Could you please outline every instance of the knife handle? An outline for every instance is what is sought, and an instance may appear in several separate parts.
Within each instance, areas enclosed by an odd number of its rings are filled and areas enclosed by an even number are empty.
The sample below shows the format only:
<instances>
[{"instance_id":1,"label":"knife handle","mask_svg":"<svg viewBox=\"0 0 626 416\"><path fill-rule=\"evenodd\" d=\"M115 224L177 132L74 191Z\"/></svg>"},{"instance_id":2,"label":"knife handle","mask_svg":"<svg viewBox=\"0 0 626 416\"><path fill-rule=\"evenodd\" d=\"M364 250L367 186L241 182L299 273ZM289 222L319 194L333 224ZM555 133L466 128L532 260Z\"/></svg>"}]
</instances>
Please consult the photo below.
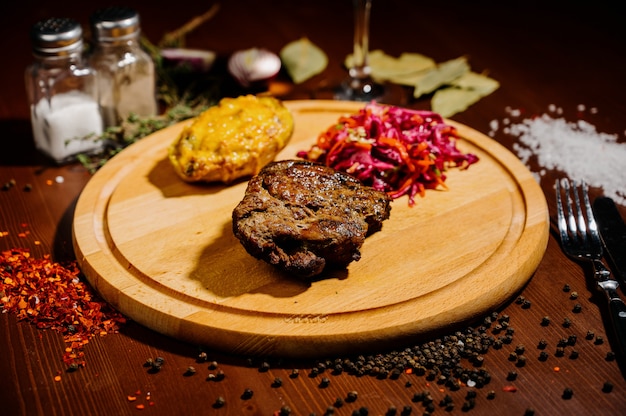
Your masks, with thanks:
<instances>
[{"instance_id":1,"label":"knife handle","mask_svg":"<svg viewBox=\"0 0 626 416\"><path fill-rule=\"evenodd\" d=\"M612 277L610 272L605 266L601 260L593 259L592 262L597 286L606 296L608 303L610 325L616 340L618 349L617 354L622 360L626 360L626 305L618 293L619 282Z\"/></svg>"},{"instance_id":2,"label":"knife handle","mask_svg":"<svg viewBox=\"0 0 626 416\"><path fill-rule=\"evenodd\" d=\"M616 340L618 344L618 350L617 354L622 359L626 359L626 304L614 293L615 297L609 297L609 313ZM608 292L606 296L610 296Z\"/></svg>"}]
</instances>

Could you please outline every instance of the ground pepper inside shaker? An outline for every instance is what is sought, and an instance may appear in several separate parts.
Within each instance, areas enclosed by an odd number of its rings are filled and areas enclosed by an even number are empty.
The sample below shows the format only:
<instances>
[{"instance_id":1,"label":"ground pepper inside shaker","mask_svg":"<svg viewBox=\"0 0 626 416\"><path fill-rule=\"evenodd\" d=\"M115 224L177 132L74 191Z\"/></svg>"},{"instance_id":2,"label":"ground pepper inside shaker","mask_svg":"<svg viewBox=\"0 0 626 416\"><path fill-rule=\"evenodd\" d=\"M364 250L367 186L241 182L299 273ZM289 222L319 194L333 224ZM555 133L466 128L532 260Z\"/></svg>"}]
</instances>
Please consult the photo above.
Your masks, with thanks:
<instances>
[{"instance_id":1,"label":"ground pepper inside shaker","mask_svg":"<svg viewBox=\"0 0 626 416\"><path fill-rule=\"evenodd\" d=\"M98 71L98 80L101 93L100 100L106 127L118 126L132 114L143 117L155 115L157 111L155 72L155 65L149 54L142 49L140 42L140 21L139 14L133 9L125 7L109 7L96 11L90 18L94 44L93 51L89 58L90 65Z\"/></svg>"}]
</instances>

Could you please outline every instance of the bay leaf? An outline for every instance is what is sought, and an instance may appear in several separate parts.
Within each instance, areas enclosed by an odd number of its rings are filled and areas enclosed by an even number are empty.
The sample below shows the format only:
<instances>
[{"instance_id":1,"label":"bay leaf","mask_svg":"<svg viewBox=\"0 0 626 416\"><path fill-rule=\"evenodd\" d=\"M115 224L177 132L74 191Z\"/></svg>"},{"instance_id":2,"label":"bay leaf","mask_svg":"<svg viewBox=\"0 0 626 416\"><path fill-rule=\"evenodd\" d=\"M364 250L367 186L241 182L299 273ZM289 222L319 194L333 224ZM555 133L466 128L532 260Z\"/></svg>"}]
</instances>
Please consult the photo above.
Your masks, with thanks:
<instances>
[{"instance_id":1,"label":"bay leaf","mask_svg":"<svg viewBox=\"0 0 626 416\"><path fill-rule=\"evenodd\" d=\"M456 79L462 75L470 71L470 67L465 57L461 57L438 64L434 69L425 72L416 82L414 86L414 97L417 98L425 94L428 94L445 85L449 85Z\"/></svg>"},{"instance_id":2,"label":"bay leaf","mask_svg":"<svg viewBox=\"0 0 626 416\"><path fill-rule=\"evenodd\" d=\"M499 88L499 82L485 75L470 71L464 74L460 77L452 81L451 85L466 89L470 89L479 92L483 96L490 94Z\"/></svg>"},{"instance_id":3,"label":"bay leaf","mask_svg":"<svg viewBox=\"0 0 626 416\"><path fill-rule=\"evenodd\" d=\"M436 67L435 60L419 53L403 53L397 58L387 54L380 49L369 52L368 57L372 78L378 81L389 81L412 86L412 83L407 84L406 81L400 82L396 80L404 80L410 77ZM349 54L343 63L349 68L353 65L353 55Z\"/></svg>"},{"instance_id":4,"label":"bay leaf","mask_svg":"<svg viewBox=\"0 0 626 416\"><path fill-rule=\"evenodd\" d=\"M282 48L279 55L287 71L294 83L299 84L320 73L327 67L328 63L327 55L317 46L311 42L308 38L304 37L300 39L289 43Z\"/></svg>"},{"instance_id":5,"label":"bay leaf","mask_svg":"<svg viewBox=\"0 0 626 416\"><path fill-rule=\"evenodd\" d=\"M478 92L474 90L455 87L446 87L436 91L431 100L431 109L442 116L448 118L467 109L468 107L481 99L482 95Z\"/></svg>"}]
</instances>

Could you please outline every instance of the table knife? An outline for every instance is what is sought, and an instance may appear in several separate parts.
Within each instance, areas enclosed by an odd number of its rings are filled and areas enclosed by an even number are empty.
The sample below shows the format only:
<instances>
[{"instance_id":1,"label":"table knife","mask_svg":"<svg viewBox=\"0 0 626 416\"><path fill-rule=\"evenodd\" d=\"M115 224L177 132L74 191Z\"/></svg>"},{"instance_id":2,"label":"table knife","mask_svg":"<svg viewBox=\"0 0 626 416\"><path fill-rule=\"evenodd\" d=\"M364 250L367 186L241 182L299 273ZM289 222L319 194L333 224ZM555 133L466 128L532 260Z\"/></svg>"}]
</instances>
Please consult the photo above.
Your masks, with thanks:
<instances>
[{"instance_id":1,"label":"table knife","mask_svg":"<svg viewBox=\"0 0 626 416\"><path fill-rule=\"evenodd\" d=\"M602 240L606 250L606 256L616 275L625 289L626 287L626 226L613 200L607 197L598 197L594 200L593 207L593 212L600 234Z\"/></svg>"}]
</instances>

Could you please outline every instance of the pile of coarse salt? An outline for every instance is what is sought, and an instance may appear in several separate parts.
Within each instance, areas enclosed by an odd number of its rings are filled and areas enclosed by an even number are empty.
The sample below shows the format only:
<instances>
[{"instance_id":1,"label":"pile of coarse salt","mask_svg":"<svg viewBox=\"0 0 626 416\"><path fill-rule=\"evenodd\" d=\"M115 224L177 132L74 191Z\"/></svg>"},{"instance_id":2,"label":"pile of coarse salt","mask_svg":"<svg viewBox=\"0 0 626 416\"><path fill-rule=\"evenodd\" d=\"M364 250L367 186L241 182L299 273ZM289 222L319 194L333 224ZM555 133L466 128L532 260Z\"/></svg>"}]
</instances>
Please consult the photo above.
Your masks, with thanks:
<instances>
[{"instance_id":1,"label":"pile of coarse salt","mask_svg":"<svg viewBox=\"0 0 626 416\"><path fill-rule=\"evenodd\" d=\"M510 117L499 121L494 119L490 124L490 136L494 135L502 125L502 132L517 137L519 142L514 144L513 149L522 162L527 165L532 156L541 168L540 172L533 172L539 183L546 170L557 170L566 174L570 179L586 181L590 186L602 188L604 195L611 198L617 203L626 206L626 143L617 143L618 135L598 132L595 126L585 120L569 121L562 118L563 109L550 104L547 113L534 117L520 120L521 111L509 108L505 109ZM587 110L583 104L576 109L580 112ZM598 111L593 107L588 113L593 114Z\"/></svg>"}]
</instances>

